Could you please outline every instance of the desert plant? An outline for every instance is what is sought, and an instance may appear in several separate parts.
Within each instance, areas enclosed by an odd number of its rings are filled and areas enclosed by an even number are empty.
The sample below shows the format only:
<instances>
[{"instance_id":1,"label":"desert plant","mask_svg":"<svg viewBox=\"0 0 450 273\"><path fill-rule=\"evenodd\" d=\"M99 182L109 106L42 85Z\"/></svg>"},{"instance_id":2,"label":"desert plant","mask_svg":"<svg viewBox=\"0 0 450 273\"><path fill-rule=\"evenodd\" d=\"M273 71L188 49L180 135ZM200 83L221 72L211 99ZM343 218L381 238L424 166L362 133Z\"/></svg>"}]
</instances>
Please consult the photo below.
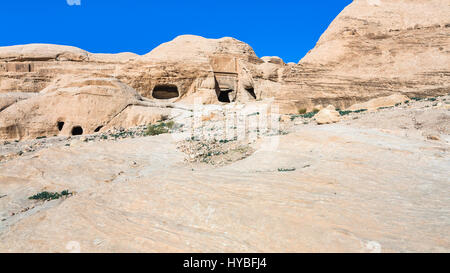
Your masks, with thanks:
<instances>
[{"instance_id":1,"label":"desert plant","mask_svg":"<svg viewBox=\"0 0 450 273\"><path fill-rule=\"evenodd\" d=\"M144 134L146 136L152 136L167 133L168 133L170 128L171 130L174 126L174 121L170 121L166 123L164 122L162 122L157 124L149 125L147 128L147 129Z\"/></svg>"},{"instance_id":2,"label":"desert plant","mask_svg":"<svg viewBox=\"0 0 450 273\"><path fill-rule=\"evenodd\" d=\"M58 199L62 197L72 195L68 190L65 190L60 193L56 192L50 192L44 191L29 197L28 199L33 200L39 200L46 201Z\"/></svg>"},{"instance_id":3,"label":"desert plant","mask_svg":"<svg viewBox=\"0 0 450 273\"><path fill-rule=\"evenodd\" d=\"M350 110L343 110L337 109L337 110L341 116L343 116L347 115L351 113L359 113L367 111L367 109L359 109L354 111Z\"/></svg>"},{"instance_id":4,"label":"desert plant","mask_svg":"<svg viewBox=\"0 0 450 273\"><path fill-rule=\"evenodd\" d=\"M148 127L145 133L146 136L152 136L161 134L168 133L168 129L160 125L152 125Z\"/></svg>"},{"instance_id":5,"label":"desert plant","mask_svg":"<svg viewBox=\"0 0 450 273\"><path fill-rule=\"evenodd\" d=\"M292 168L278 168L278 172L289 172L294 171L297 169L294 167Z\"/></svg>"},{"instance_id":6,"label":"desert plant","mask_svg":"<svg viewBox=\"0 0 450 273\"><path fill-rule=\"evenodd\" d=\"M378 110L389 109L394 107L392 106L388 106L390 107L381 107L377 108Z\"/></svg>"},{"instance_id":7,"label":"desert plant","mask_svg":"<svg viewBox=\"0 0 450 273\"><path fill-rule=\"evenodd\" d=\"M306 114L291 115L290 120L291 118L291 122L292 121L299 117L307 118L311 118L315 116L319 111L320 110L315 109L311 112L305 113ZM299 111L300 113L300 110Z\"/></svg>"},{"instance_id":8,"label":"desert plant","mask_svg":"<svg viewBox=\"0 0 450 273\"><path fill-rule=\"evenodd\" d=\"M307 109L303 108L302 108L298 110L298 114L302 115L307 113Z\"/></svg>"},{"instance_id":9,"label":"desert plant","mask_svg":"<svg viewBox=\"0 0 450 273\"><path fill-rule=\"evenodd\" d=\"M349 110L340 110L338 111L341 116L344 116L349 114L353 112Z\"/></svg>"},{"instance_id":10,"label":"desert plant","mask_svg":"<svg viewBox=\"0 0 450 273\"><path fill-rule=\"evenodd\" d=\"M174 121L167 121L169 122L165 123L165 126L170 129L172 129L173 128L175 124Z\"/></svg>"},{"instance_id":11,"label":"desert plant","mask_svg":"<svg viewBox=\"0 0 450 273\"><path fill-rule=\"evenodd\" d=\"M311 118L315 116L318 112L317 110L317 112L313 111L314 112L311 112L301 115L302 117L307 118Z\"/></svg>"}]
</instances>

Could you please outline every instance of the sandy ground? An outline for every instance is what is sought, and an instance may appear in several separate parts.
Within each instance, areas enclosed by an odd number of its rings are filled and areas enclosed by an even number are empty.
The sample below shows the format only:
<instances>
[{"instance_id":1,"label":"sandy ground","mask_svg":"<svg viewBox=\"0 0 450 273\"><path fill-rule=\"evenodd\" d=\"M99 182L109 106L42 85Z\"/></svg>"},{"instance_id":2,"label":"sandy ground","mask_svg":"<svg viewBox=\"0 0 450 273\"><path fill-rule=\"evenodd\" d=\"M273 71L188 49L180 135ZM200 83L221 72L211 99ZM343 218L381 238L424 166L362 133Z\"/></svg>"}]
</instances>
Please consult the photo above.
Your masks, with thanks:
<instances>
[{"instance_id":1,"label":"sandy ground","mask_svg":"<svg viewBox=\"0 0 450 273\"><path fill-rule=\"evenodd\" d=\"M449 96L433 101L419 101L390 108L344 116L339 123L319 126L311 119L294 118L283 123L283 133L235 145L226 143L234 153L230 156L225 150L226 164L209 164L221 161L212 154L212 160L189 160L196 157L183 152L178 141L170 134L132 138L80 140L53 138L21 143L8 143L1 146L1 155L17 154L0 160L0 252L318 252L450 252L450 133ZM40 191L59 192L66 189L74 193L71 197L45 202L27 199ZM245 156L236 156L234 148L246 145ZM31 145L36 148L17 155ZM277 143L274 149L265 149L269 144ZM206 152L219 149L215 146Z\"/></svg>"}]
</instances>

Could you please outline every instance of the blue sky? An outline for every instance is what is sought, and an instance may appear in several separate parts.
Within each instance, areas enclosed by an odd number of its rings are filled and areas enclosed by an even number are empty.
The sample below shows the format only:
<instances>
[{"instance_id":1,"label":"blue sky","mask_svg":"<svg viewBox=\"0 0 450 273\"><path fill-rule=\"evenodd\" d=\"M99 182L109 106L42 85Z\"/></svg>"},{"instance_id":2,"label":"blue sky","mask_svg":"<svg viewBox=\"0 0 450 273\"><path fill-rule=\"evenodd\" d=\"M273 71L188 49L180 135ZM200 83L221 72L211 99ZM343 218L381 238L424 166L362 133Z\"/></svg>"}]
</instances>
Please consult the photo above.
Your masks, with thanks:
<instances>
[{"instance_id":1,"label":"blue sky","mask_svg":"<svg viewBox=\"0 0 450 273\"><path fill-rule=\"evenodd\" d=\"M2 0L0 4L1 16L0 46L33 43L46 43L71 45L96 53L104 53L133 52L139 54L145 54L161 43L169 41L181 34L192 34L212 38L230 36L250 44L258 56L280 56L287 62L297 62L312 48L331 22L352 0L324 0L320 1L288 0L173 0L156 1L152 0Z\"/></svg>"}]
</instances>

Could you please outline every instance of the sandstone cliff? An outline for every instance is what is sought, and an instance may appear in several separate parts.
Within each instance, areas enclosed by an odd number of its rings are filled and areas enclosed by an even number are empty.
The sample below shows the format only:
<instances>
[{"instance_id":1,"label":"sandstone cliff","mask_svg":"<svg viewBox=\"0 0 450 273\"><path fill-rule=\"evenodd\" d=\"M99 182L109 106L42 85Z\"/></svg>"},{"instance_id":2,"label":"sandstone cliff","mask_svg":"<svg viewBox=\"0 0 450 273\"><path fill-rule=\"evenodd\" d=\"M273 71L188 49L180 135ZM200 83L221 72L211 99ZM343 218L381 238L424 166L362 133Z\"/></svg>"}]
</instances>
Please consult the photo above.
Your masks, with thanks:
<instances>
[{"instance_id":1,"label":"sandstone cliff","mask_svg":"<svg viewBox=\"0 0 450 273\"><path fill-rule=\"evenodd\" d=\"M161 45L142 57L132 53L108 54L93 54L74 47L37 44L0 47L0 120L10 120L0 123L3 138L15 138L19 135L6 128L26 128L29 121L15 118L15 124L11 123L10 117L18 117L35 108L21 108L25 103L15 102L29 98L28 94L36 93L38 97L45 95L47 99L32 97L34 101L46 104L50 95L40 92L61 78L81 77L86 78L112 79L133 89L145 99L188 105L193 103L198 99L205 104L243 103L273 99L280 107L281 113L297 113L299 109L311 110L318 105L326 106L330 104L342 109L371 99L400 93L409 97L442 95L450 92L450 6L447 1L439 0L424 1L416 0L399 1L393 0L358 0L349 5L333 22L314 48L297 64L285 64L279 57L266 57L258 58L250 46L233 38L209 39L191 35L184 35ZM30 132L53 132L54 128L25 130L21 137L37 137ZM59 107L60 112L54 114L58 116L65 115L66 107ZM54 123L54 118L43 123ZM98 120L97 125L104 121ZM32 116L31 112L25 116Z\"/></svg>"}]
</instances>

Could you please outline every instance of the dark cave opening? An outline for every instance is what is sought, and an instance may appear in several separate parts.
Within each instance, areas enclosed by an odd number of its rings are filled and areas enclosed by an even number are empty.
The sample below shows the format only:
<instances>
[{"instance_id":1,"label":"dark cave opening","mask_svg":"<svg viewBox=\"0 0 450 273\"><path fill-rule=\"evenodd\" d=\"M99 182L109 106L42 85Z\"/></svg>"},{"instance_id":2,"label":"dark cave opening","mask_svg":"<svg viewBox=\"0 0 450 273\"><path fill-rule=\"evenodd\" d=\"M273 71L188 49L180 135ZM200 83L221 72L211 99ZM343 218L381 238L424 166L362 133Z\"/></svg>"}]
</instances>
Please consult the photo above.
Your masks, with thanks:
<instances>
[{"instance_id":1,"label":"dark cave opening","mask_svg":"<svg viewBox=\"0 0 450 273\"><path fill-rule=\"evenodd\" d=\"M65 123L63 121L59 121L58 123L57 121L57 126L59 131L62 131L63 128Z\"/></svg>"},{"instance_id":2,"label":"dark cave opening","mask_svg":"<svg viewBox=\"0 0 450 273\"><path fill-rule=\"evenodd\" d=\"M254 88L252 87L248 88L245 88L246 91L255 99L256 99L256 95L254 91Z\"/></svg>"},{"instance_id":3,"label":"dark cave opening","mask_svg":"<svg viewBox=\"0 0 450 273\"><path fill-rule=\"evenodd\" d=\"M179 95L178 89L176 85L166 84L162 84L160 85L156 85L153 90L152 94L153 98L160 99L170 99L178 97Z\"/></svg>"},{"instance_id":4,"label":"dark cave opening","mask_svg":"<svg viewBox=\"0 0 450 273\"><path fill-rule=\"evenodd\" d=\"M76 135L81 135L83 134L83 130L81 126L76 126L72 128L71 134L75 136Z\"/></svg>"},{"instance_id":5,"label":"dark cave opening","mask_svg":"<svg viewBox=\"0 0 450 273\"><path fill-rule=\"evenodd\" d=\"M93 131L95 132L99 132L103 127L103 125L99 126Z\"/></svg>"},{"instance_id":6,"label":"dark cave opening","mask_svg":"<svg viewBox=\"0 0 450 273\"><path fill-rule=\"evenodd\" d=\"M229 93L233 91L231 90L227 90L225 91L220 91L218 97L218 99L220 102L229 103L231 102L229 97Z\"/></svg>"}]
</instances>

